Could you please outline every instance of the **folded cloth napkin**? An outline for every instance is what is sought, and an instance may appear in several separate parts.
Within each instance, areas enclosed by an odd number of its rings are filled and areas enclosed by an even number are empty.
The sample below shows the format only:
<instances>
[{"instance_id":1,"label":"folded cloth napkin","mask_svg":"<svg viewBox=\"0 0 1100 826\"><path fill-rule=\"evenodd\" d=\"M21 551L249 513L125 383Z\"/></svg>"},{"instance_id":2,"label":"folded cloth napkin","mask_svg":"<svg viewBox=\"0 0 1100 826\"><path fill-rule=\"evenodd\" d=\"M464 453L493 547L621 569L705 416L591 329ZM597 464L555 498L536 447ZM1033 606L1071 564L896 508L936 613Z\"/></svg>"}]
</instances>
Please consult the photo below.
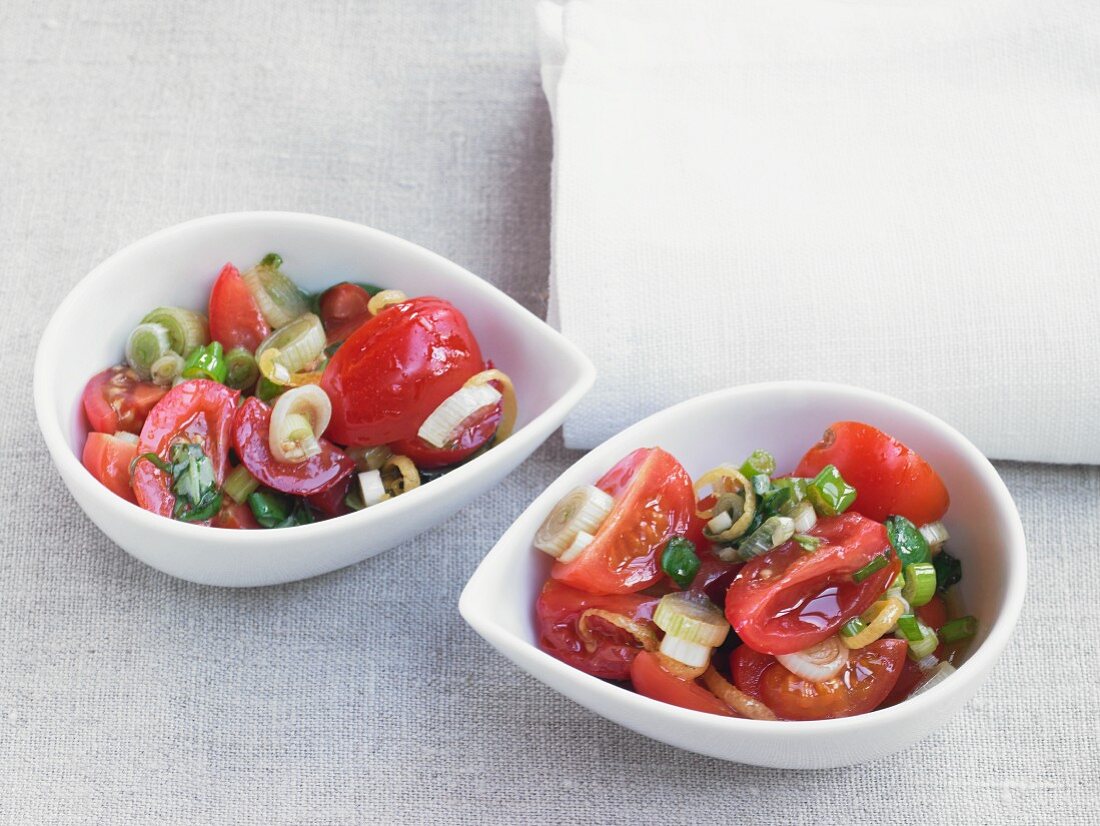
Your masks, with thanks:
<instances>
[{"instance_id":1,"label":"folded cloth napkin","mask_svg":"<svg viewBox=\"0 0 1100 826\"><path fill-rule=\"evenodd\" d=\"M587 448L650 412L705 391L761 380L813 378L868 386L919 404L959 428L990 456L1040 461L1100 463L1100 6L1095 0L645 0L544 0L538 4L544 84L554 121L551 319L592 358L599 371L598 383L565 426L566 444Z\"/></svg>"}]
</instances>

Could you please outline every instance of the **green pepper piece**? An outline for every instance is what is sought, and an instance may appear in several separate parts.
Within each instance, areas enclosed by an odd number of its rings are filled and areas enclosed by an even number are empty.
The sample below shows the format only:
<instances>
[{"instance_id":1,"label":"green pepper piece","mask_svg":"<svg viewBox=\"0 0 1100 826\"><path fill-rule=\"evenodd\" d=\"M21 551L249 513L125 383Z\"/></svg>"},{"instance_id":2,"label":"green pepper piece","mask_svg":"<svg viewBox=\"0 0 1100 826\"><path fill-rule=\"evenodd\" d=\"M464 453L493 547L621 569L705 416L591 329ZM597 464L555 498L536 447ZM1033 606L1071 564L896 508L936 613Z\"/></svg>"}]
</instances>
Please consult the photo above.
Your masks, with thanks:
<instances>
[{"instance_id":1,"label":"green pepper piece","mask_svg":"<svg viewBox=\"0 0 1100 826\"><path fill-rule=\"evenodd\" d=\"M764 474L769 476L775 473L776 463L774 458L769 452L762 450L756 450L747 458L739 470L746 478L751 479L757 475Z\"/></svg>"},{"instance_id":2,"label":"green pepper piece","mask_svg":"<svg viewBox=\"0 0 1100 826\"><path fill-rule=\"evenodd\" d=\"M928 563L931 559L931 553L927 542L916 526L909 520L904 517L895 515L887 518L885 525L889 539L902 565L903 571L909 564L920 563Z\"/></svg>"},{"instance_id":3,"label":"green pepper piece","mask_svg":"<svg viewBox=\"0 0 1100 826\"><path fill-rule=\"evenodd\" d=\"M228 375L228 369L223 348L220 342L215 341L207 345L195 348L188 356L181 374L184 379L207 379L224 384Z\"/></svg>"},{"instance_id":4,"label":"green pepper piece","mask_svg":"<svg viewBox=\"0 0 1100 826\"><path fill-rule=\"evenodd\" d=\"M807 495L817 511L822 515L829 516L839 515L848 509L856 499L857 490L846 482L835 465L830 464L825 466L815 478L808 485Z\"/></svg>"},{"instance_id":5,"label":"green pepper piece","mask_svg":"<svg viewBox=\"0 0 1100 826\"><path fill-rule=\"evenodd\" d=\"M674 536L668 540L661 557L661 568L680 588L688 588L698 572L701 564L693 542L681 536Z\"/></svg>"}]
</instances>

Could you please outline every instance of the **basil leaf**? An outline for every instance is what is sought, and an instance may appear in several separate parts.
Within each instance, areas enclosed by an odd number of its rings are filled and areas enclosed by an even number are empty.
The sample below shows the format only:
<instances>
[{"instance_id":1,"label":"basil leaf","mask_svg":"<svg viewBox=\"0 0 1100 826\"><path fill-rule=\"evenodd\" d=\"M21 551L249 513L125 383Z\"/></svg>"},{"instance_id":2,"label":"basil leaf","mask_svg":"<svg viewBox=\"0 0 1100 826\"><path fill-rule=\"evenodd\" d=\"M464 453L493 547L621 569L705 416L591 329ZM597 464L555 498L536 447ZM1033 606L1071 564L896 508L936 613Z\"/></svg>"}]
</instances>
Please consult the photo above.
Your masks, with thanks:
<instances>
[{"instance_id":1,"label":"basil leaf","mask_svg":"<svg viewBox=\"0 0 1100 826\"><path fill-rule=\"evenodd\" d=\"M890 542L898 556L903 569L910 564L928 562L931 558L930 550L927 542L915 525L909 520L904 517L895 515L887 518L885 525Z\"/></svg>"}]
</instances>

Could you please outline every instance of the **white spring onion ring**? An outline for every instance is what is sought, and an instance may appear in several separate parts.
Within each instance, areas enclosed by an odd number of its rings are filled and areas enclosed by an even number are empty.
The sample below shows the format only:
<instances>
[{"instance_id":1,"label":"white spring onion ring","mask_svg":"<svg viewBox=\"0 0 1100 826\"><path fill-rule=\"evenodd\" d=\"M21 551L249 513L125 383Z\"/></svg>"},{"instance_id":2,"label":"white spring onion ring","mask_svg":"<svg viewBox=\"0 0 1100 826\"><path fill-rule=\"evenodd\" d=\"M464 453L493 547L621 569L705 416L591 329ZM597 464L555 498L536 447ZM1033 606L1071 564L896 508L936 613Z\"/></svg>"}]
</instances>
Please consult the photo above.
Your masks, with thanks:
<instances>
[{"instance_id":1,"label":"white spring onion ring","mask_svg":"<svg viewBox=\"0 0 1100 826\"><path fill-rule=\"evenodd\" d=\"M842 644L838 636L834 635L797 653L776 655L776 660L794 674L812 682L821 682L835 677L844 669L849 659L849 649Z\"/></svg>"},{"instance_id":2,"label":"white spring onion ring","mask_svg":"<svg viewBox=\"0 0 1100 826\"><path fill-rule=\"evenodd\" d=\"M142 379L149 379L151 375L151 367L163 356L171 351L168 331L163 325L155 323L141 323L134 328L129 337L125 347L125 358L128 363Z\"/></svg>"},{"instance_id":3,"label":"white spring onion ring","mask_svg":"<svg viewBox=\"0 0 1100 826\"><path fill-rule=\"evenodd\" d=\"M241 275L265 320L273 327L283 327L309 310L304 297L293 282L279 270L282 260L277 255L268 255L264 260Z\"/></svg>"},{"instance_id":4,"label":"white spring onion ring","mask_svg":"<svg viewBox=\"0 0 1100 826\"><path fill-rule=\"evenodd\" d=\"M406 301L408 297L405 293L399 290L390 289L380 291L370 298L367 309L374 317L383 311L386 307Z\"/></svg>"},{"instance_id":5,"label":"white spring onion ring","mask_svg":"<svg viewBox=\"0 0 1100 826\"><path fill-rule=\"evenodd\" d=\"M495 435L494 444L498 444L504 441L512 434L517 417L518 405L514 386L510 378L504 373L497 369L489 369L475 375L466 381L464 387L472 387L495 384L499 385L499 390L501 394L502 416Z\"/></svg>"},{"instance_id":6,"label":"white spring onion ring","mask_svg":"<svg viewBox=\"0 0 1100 826\"><path fill-rule=\"evenodd\" d=\"M582 530L577 533L573 541L565 551L558 557L558 561L564 564L570 562L578 556L595 539L594 535Z\"/></svg>"},{"instance_id":7,"label":"white spring onion ring","mask_svg":"<svg viewBox=\"0 0 1100 826\"><path fill-rule=\"evenodd\" d=\"M391 498L383 482L380 470L375 469L359 473L359 480L362 499L366 508Z\"/></svg>"},{"instance_id":8,"label":"white spring onion ring","mask_svg":"<svg viewBox=\"0 0 1100 826\"><path fill-rule=\"evenodd\" d=\"M746 718L760 720L777 720L776 715L764 704L741 691L727 681L711 666L703 673L703 682L710 691L734 711Z\"/></svg>"},{"instance_id":9,"label":"white spring onion ring","mask_svg":"<svg viewBox=\"0 0 1100 826\"><path fill-rule=\"evenodd\" d=\"M942 682L955 672L955 667L950 663L945 660L940 662L927 672L923 681L916 686L909 696L914 697L927 691Z\"/></svg>"},{"instance_id":10,"label":"white spring onion ring","mask_svg":"<svg viewBox=\"0 0 1100 826\"><path fill-rule=\"evenodd\" d=\"M113 434L115 439L131 444L137 445L140 440L138 435L125 431L118 431Z\"/></svg>"},{"instance_id":11,"label":"white spring onion ring","mask_svg":"<svg viewBox=\"0 0 1100 826\"><path fill-rule=\"evenodd\" d=\"M320 318L311 313L305 313L272 333L258 346L256 353L257 365L262 375L270 381L283 386L297 386L319 383L321 371L308 371L322 356L327 341Z\"/></svg>"},{"instance_id":12,"label":"white spring onion ring","mask_svg":"<svg viewBox=\"0 0 1100 826\"><path fill-rule=\"evenodd\" d=\"M185 364L184 358L174 351L169 351L151 364L150 373L152 381L159 386L171 386L176 378L180 377Z\"/></svg>"},{"instance_id":13,"label":"white spring onion ring","mask_svg":"<svg viewBox=\"0 0 1100 826\"><path fill-rule=\"evenodd\" d=\"M722 612L706 596L696 592L676 592L665 595L661 598L654 613L654 623L666 633L703 646L714 647L721 644L726 638L730 626Z\"/></svg>"},{"instance_id":14,"label":"white spring onion ring","mask_svg":"<svg viewBox=\"0 0 1100 826\"><path fill-rule=\"evenodd\" d=\"M318 439L328 426L332 411L331 403L325 391L318 386L313 384L292 388L278 397L272 410L269 428L269 446L275 460L284 463L298 463L318 454L322 451Z\"/></svg>"},{"instance_id":15,"label":"white spring onion ring","mask_svg":"<svg viewBox=\"0 0 1100 826\"><path fill-rule=\"evenodd\" d=\"M802 501L794 508L790 514L793 524L793 529L794 533L805 534L815 526L817 522L817 514L812 504L808 501Z\"/></svg>"},{"instance_id":16,"label":"white spring onion ring","mask_svg":"<svg viewBox=\"0 0 1100 826\"><path fill-rule=\"evenodd\" d=\"M692 668L704 669L709 664L713 647L688 641L675 635L666 633L661 642L660 652L669 658Z\"/></svg>"},{"instance_id":17,"label":"white spring onion ring","mask_svg":"<svg viewBox=\"0 0 1100 826\"><path fill-rule=\"evenodd\" d=\"M443 448L455 442L462 433L464 423L486 409L495 407L502 400L502 394L490 384L479 384L477 385L465 385L442 402L421 425L417 434L421 439L437 448Z\"/></svg>"},{"instance_id":18,"label":"white spring onion ring","mask_svg":"<svg viewBox=\"0 0 1100 826\"><path fill-rule=\"evenodd\" d=\"M613 508L614 500L609 494L594 486L589 485L576 488L556 504L536 532L534 543L536 548L556 558L560 557L573 543L579 533L584 532L594 536Z\"/></svg>"},{"instance_id":19,"label":"white spring onion ring","mask_svg":"<svg viewBox=\"0 0 1100 826\"><path fill-rule=\"evenodd\" d=\"M943 544L949 540L950 536L945 526L939 521L937 521L920 526L919 530L927 543L932 555L938 554L942 548Z\"/></svg>"},{"instance_id":20,"label":"white spring onion ring","mask_svg":"<svg viewBox=\"0 0 1100 826\"><path fill-rule=\"evenodd\" d=\"M205 316L188 309L177 307L159 307L149 312L142 320L142 323L155 323L164 327L168 333L170 348L182 357L188 356L194 348L209 343L208 321Z\"/></svg>"},{"instance_id":21,"label":"white spring onion ring","mask_svg":"<svg viewBox=\"0 0 1100 826\"><path fill-rule=\"evenodd\" d=\"M658 645L657 637L650 624L626 616L601 609L592 608L583 612L577 620L577 634L589 652L595 651L599 644L589 625L589 617L597 617L617 627L631 635L645 651L654 651Z\"/></svg>"},{"instance_id":22,"label":"white spring onion ring","mask_svg":"<svg viewBox=\"0 0 1100 826\"><path fill-rule=\"evenodd\" d=\"M409 457L402 455L395 455L387 459L380 471L387 491L392 496L397 496L421 485L419 473L414 463Z\"/></svg>"}]
</instances>

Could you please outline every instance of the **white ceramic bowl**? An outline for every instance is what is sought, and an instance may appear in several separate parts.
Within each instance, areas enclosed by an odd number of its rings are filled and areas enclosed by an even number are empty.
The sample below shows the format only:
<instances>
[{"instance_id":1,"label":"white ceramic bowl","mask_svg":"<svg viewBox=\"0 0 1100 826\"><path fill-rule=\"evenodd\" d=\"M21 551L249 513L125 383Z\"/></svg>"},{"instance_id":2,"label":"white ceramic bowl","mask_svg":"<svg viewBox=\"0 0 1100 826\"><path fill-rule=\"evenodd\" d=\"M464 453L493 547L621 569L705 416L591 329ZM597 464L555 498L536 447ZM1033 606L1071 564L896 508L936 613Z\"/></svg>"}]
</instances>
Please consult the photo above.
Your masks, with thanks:
<instances>
[{"instance_id":1,"label":"white ceramic bowl","mask_svg":"<svg viewBox=\"0 0 1100 826\"><path fill-rule=\"evenodd\" d=\"M1008 491L992 466L970 442L942 421L906 403L858 388L812 382L782 382L747 386L698 397L655 414L606 441L569 468L518 518L473 574L460 599L460 611L469 624L494 647L533 676L596 713L647 736L695 752L744 763L781 768L825 768L872 760L906 747L940 727L980 687L1008 641L1023 603L1026 575L1025 542L1018 514ZM963 560L962 596L967 610L980 618L979 634L958 671L938 686L894 707L851 718L809 722L780 722L722 718L658 702L588 675L539 650L535 640L534 603L553 561L530 546L534 532L556 502L576 485L592 483L630 451L642 446L660 446L674 454L694 477L722 461L738 461L758 447L772 451L780 469L791 469L831 422L849 418L876 425L918 451L943 477L952 498L946 522L951 535L950 550Z\"/></svg>"},{"instance_id":2,"label":"white ceramic bowl","mask_svg":"<svg viewBox=\"0 0 1100 826\"><path fill-rule=\"evenodd\" d=\"M220 215L192 221L158 232L125 248L91 271L62 302L42 336L35 365L35 404L40 427L52 457L74 498L101 530L135 557L169 574L196 582L228 586L252 586L285 582L321 574L366 559L436 525L502 479L534 451L557 427L594 381L594 367L576 347L505 294L454 263L402 239L355 223L305 214L258 212ZM375 508L312 525L273 531L212 530L153 515L107 491L82 465L79 458L86 433L80 398L87 378L120 360L127 334L148 310L161 304L205 308L214 278L227 260L245 269L271 250L282 254L286 270L303 289L315 291L344 279L373 282L415 295L434 295L450 300L465 314L486 356L514 380L520 412L513 437L445 476Z\"/></svg>"}]
</instances>

